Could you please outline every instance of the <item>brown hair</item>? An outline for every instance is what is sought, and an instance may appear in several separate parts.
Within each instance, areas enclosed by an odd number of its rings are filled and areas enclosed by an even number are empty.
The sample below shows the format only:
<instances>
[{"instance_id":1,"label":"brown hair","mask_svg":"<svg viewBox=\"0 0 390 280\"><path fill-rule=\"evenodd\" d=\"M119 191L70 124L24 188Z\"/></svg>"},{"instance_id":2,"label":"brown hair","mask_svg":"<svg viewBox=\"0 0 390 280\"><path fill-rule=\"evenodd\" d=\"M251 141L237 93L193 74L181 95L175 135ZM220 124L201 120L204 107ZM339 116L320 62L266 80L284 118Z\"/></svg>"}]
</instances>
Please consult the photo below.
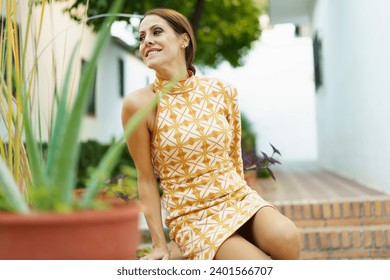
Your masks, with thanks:
<instances>
[{"instance_id":1,"label":"brown hair","mask_svg":"<svg viewBox=\"0 0 390 280\"><path fill-rule=\"evenodd\" d=\"M146 16L151 15L155 15L160 17L167 21L168 23L177 34L188 34L190 41L185 51L185 55L186 63L187 70L191 70L195 75L196 70L193 64L194 58L195 58L196 44L195 36L191 25L189 21L185 16L178 12L174 10L165 8L156 8L158 9L153 9L146 12L141 22Z\"/></svg>"}]
</instances>

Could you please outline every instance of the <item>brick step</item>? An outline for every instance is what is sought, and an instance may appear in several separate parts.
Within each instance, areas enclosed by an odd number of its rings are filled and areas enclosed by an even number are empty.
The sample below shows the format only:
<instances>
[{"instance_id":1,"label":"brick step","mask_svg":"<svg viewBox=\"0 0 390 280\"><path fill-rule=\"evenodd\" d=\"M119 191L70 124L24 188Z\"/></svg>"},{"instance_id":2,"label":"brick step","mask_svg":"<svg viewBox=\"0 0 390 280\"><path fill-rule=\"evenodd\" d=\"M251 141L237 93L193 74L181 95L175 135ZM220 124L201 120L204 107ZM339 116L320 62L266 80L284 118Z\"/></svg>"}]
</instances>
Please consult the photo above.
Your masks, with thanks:
<instances>
[{"instance_id":1,"label":"brick step","mask_svg":"<svg viewBox=\"0 0 390 280\"><path fill-rule=\"evenodd\" d=\"M384 197L368 198L363 200L339 201L329 201L321 202L317 201L313 202L285 203L274 203L281 213L293 220L298 227L317 227L334 226L369 225L390 224L390 196L382 196Z\"/></svg>"},{"instance_id":2,"label":"brick step","mask_svg":"<svg viewBox=\"0 0 390 280\"><path fill-rule=\"evenodd\" d=\"M350 226L328 227L323 227L301 228L302 252L301 259L390 259L390 225L376 225L366 226Z\"/></svg>"}]
</instances>

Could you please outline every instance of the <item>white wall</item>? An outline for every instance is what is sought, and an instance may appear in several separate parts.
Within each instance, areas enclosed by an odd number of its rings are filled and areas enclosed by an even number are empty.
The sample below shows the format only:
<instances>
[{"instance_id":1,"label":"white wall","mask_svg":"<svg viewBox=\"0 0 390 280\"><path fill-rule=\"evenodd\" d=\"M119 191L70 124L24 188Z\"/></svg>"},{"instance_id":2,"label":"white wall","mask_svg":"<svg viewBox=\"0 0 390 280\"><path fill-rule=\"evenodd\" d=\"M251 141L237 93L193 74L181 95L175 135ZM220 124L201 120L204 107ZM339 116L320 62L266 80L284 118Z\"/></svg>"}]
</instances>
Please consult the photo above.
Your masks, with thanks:
<instances>
[{"instance_id":1,"label":"white wall","mask_svg":"<svg viewBox=\"0 0 390 280\"><path fill-rule=\"evenodd\" d=\"M382 0L375 0L371 1L359 0L327 1L317 1L314 20L314 28L320 32L323 42L324 85L319 91L317 95L319 154L320 164L330 170L374 188L390 193L390 178L389 174L390 150L390 131L388 123L390 122L390 79L389 75L390 55L390 37L388 31L390 27L390 1Z\"/></svg>"},{"instance_id":2,"label":"white wall","mask_svg":"<svg viewBox=\"0 0 390 280\"><path fill-rule=\"evenodd\" d=\"M261 38L245 59L246 63L243 67L233 69L225 64L215 70L211 70L205 73L209 76L215 76L231 82L238 88L241 111L248 116L257 135L257 141L258 151L271 152L270 142L282 152L282 162L293 161L312 161L317 159L317 149L314 88L313 77L312 47L310 38L295 38L294 33L294 27L290 25L277 25L272 29L264 30Z\"/></svg>"}]
</instances>

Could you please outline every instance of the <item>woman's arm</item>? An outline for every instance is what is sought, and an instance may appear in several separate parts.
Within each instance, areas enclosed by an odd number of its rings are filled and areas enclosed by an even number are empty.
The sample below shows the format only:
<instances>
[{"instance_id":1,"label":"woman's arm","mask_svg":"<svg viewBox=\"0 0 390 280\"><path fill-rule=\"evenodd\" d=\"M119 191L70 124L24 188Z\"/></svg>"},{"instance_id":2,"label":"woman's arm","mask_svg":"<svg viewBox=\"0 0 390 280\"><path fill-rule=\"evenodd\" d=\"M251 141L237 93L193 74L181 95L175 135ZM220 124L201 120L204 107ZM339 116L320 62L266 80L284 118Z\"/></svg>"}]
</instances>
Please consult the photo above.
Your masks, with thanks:
<instances>
[{"instance_id":1,"label":"woman's arm","mask_svg":"<svg viewBox=\"0 0 390 280\"><path fill-rule=\"evenodd\" d=\"M238 96L237 89L231 85L226 88L227 94L227 106L228 114L227 119L231 127L232 131L232 138L230 148L231 149L230 154L233 160L237 172L243 179L244 177L243 164L241 146L241 116L239 106Z\"/></svg>"},{"instance_id":2,"label":"woman's arm","mask_svg":"<svg viewBox=\"0 0 390 280\"><path fill-rule=\"evenodd\" d=\"M151 158L150 143L151 137L148 126L148 118L145 118L128 138L127 143L130 154L134 161L138 175L138 190L140 199L151 236L154 251L145 258L149 259L168 259L169 255L162 223L160 197L157 184L152 165ZM147 98L155 93L150 94L149 90L144 89L133 93L127 96L123 104L122 111L122 123L124 127L130 118L139 110L145 107L151 99Z\"/></svg>"}]
</instances>

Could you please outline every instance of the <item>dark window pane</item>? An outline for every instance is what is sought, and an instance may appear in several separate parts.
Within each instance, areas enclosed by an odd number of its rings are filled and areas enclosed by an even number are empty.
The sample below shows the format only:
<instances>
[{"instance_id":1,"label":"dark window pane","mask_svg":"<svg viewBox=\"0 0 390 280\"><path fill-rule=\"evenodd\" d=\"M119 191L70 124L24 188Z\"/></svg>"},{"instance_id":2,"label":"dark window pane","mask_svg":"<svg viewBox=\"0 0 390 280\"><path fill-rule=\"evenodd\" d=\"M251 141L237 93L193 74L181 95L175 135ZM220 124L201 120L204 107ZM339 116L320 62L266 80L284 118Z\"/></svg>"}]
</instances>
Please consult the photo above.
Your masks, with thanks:
<instances>
[{"instance_id":1,"label":"dark window pane","mask_svg":"<svg viewBox=\"0 0 390 280\"><path fill-rule=\"evenodd\" d=\"M87 114L93 116L97 115L96 114L96 81L97 71L95 70L93 81L93 84L91 90L90 97L87 108ZM87 62L86 60L82 59L82 63L81 72L82 73L85 66Z\"/></svg>"},{"instance_id":2,"label":"dark window pane","mask_svg":"<svg viewBox=\"0 0 390 280\"><path fill-rule=\"evenodd\" d=\"M125 96L125 92L124 77L125 76L124 69L124 62L122 58L119 58L118 62L119 72L119 91L120 97L124 97Z\"/></svg>"}]
</instances>

